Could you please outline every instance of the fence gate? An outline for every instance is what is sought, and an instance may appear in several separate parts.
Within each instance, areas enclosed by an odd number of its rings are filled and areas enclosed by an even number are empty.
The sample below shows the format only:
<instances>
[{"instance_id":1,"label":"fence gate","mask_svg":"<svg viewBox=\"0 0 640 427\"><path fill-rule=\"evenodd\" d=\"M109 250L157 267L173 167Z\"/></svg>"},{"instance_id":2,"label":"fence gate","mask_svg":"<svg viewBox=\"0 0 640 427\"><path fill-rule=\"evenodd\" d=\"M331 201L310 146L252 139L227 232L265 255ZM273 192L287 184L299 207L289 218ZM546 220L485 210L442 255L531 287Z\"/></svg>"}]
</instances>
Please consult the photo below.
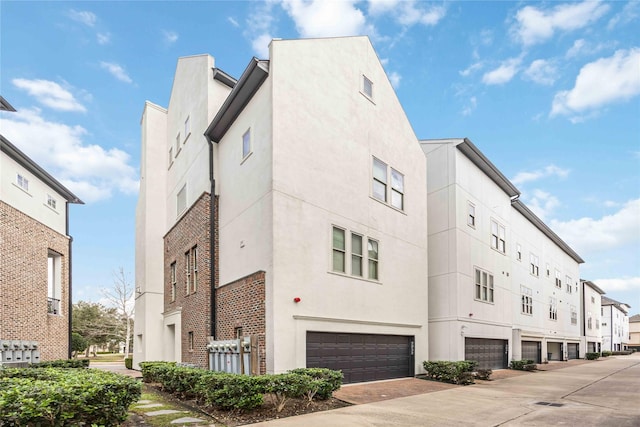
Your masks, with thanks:
<instances>
[{"instance_id":1,"label":"fence gate","mask_svg":"<svg viewBox=\"0 0 640 427\"><path fill-rule=\"evenodd\" d=\"M209 352L209 369L213 371L238 374L257 375L258 361L258 357L257 336L246 336L241 339L229 340L214 340L210 338L207 348Z\"/></svg>"}]
</instances>

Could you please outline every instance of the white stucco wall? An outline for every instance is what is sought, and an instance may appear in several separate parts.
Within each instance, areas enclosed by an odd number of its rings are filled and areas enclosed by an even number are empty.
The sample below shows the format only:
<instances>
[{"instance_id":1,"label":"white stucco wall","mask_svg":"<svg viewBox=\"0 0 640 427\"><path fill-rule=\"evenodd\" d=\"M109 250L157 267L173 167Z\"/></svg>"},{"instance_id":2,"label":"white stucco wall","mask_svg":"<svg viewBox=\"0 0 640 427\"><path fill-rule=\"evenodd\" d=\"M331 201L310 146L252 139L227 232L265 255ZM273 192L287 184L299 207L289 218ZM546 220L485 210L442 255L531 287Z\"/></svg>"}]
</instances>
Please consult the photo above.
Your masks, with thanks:
<instances>
[{"instance_id":1,"label":"white stucco wall","mask_svg":"<svg viewBox=\"0 0 640 427\"><path fill-rule=\"evenodd\" d=\"M584 290L583 293L583 299L584 313L580 320L584 323L585 340L585 344L591 342L596 343L596 350L597 348L597 343L602 343L601 294L585 283L583 283ZM588 326L588 320L590 316L592 320L590 329Z\"/></svg>"}]
</instances>

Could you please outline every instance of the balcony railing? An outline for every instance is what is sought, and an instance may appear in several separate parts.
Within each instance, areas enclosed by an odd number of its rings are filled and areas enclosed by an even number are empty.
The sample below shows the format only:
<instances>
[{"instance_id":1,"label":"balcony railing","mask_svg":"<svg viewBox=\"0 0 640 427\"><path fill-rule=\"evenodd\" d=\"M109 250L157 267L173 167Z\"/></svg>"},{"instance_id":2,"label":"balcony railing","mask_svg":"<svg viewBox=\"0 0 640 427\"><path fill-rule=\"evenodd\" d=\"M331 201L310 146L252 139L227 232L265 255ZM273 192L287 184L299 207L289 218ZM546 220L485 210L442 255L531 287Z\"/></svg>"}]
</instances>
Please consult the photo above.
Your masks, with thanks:
<instances>
[{"instance_id":1,"label":"balcony railing","mask_svg":"<svg viewBox=\"0 0 640 427\"><path fill-rule=\"evenodd\" d=\"M60 314L60 300L58 299L53 298L49 297L47 302L48 310L48 314Z\"/></svg>"}]
</instances>

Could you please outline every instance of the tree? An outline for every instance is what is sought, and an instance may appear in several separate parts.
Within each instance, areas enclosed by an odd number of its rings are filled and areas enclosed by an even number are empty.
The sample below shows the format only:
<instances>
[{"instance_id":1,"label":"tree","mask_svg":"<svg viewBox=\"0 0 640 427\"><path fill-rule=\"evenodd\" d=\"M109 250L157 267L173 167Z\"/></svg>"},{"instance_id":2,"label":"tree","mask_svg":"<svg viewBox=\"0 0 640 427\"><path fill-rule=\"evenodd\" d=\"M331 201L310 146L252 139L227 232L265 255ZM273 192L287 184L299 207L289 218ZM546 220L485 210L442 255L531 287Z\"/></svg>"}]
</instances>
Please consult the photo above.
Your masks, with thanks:
<instances>
[{"instance_id":1,"label":"tree","mask_svg":"<svg viewBox=\"0 0 640 427\"><path fill-rule=\"evenodd\" d=\"M93 303L80 301L73 306L72 319L72 331L77 333L85 339L89 345L99 345L104 344L113 339L120 338L122 326L116 308L108 308L98 303ZM89 347L87 347L87 355L88 357Z\"/></svg>"},{"instance_id":2,"label":"tree","mask_svg":"<svg viewBox=\"0 0 640 427\"><path fill-rule=\"evenodd\" d=\"M118 272L114 274L114 281L113 288L109 289L103 289L102 294L117 311L121 322L124 326L124 335L123 340L125 344L124 354L124 358L128 357L130 349L130 340L132 325L131 324L134 312L134 292L135 288L128 280L123 268L121 266Z\"/></svg>"},{"instance_id":3,"label":"tree","mask_svg":"<svg viewBox=\"0 0 640 427\"><path fill-rule=\"evenodd\" d=\"M89 345L88 341L82 336L78 333L73 331L72 336L72 347L73 357L76 357L79 352L82 352L86 350Z\"/></svg>"}]
</instances>

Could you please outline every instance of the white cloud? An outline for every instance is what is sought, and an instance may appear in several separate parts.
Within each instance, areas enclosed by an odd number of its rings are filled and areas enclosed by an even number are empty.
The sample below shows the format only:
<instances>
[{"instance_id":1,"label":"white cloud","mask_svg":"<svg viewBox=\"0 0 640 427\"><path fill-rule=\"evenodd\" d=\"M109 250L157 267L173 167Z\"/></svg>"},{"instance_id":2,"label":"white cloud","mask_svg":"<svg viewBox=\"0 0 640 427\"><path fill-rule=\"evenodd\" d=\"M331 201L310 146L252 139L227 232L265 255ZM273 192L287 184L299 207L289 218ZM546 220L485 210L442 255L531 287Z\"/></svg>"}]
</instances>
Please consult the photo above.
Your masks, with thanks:
<instances>
[{"instance_id":1,"label":"white cloud","mask_svg":"<svg viewBox=\"0 0 640 427\"><path fill-rule=\"evenodd\" d=\"M517 186L529 182L536 181L540 179L552 176L556 176L560 178L565 178L570 174L570 170L561 168L552 164L540 169L533 171L524 171L517 173L515 177L511 179L512 183Z\"/></svg>"},{"instance_id":2,"label":"white cloud","mask_svg":"<svg viewBox=\"0 0 640 427\"><path fill-rule=\"evenodd\" d=\"M113 76L117 79L123 82L127 83L131 83L133 82L124 69L119 64L107 62L102 61L100 64L101 68L106 70Z\"/></svg>"},{"instance_id":3,"label":"white cloud","mask_svg":"<svg viewBox=\"0 0 640 427\"><path fill-rule=\"evenodd\" d=\"M171 44L175 43L178 40L179 36L177 32L173 31L164 30L162 31L164 39L166 43Z\"/></svg>"},{"instance_id":4,"label":"white cloud","mask_svg":"<svg viewBox=\"0 0 640 427\"><path fill-rule=\"evenodd\" d=\"M473 95L469 100L468 104L466 105L462 111L462 115L464 116L468 116L476 109L477 105L477 98Z\"/></svg>"},{"instance_id":5,"label":"white cloud","mask_svg":"<svg viewBox=\"0 0 640 427\"><path fill-rule=\"evenodd\" d=\"M548 216L552 213L554 209L560 205L559 199L549 193L539 189L534 189L532 197L527 197L527 205L541 220L545 221Z\"/></svg>"},{"instance_id":6,"label":"white cloud","mask_svg":"<svg viewBox=\"0 0 640 427\"><path fill-rule=\"evenodd\" d=\"M396 0L369 0L369 6L368 10L370 15L375 16L389 13L393 15L395 20L402 25L407 26L411 26L417 24L421 24L429 26L435 25L446 15L446 9L441 6L431 6L424 8L422 3L411 0L400 1Z\"/></svg>"},{"instance_id":7,"label":"white cloud","mask_svg":"<svg viewBox=\"0 0 640 427\"><path fill-rule=\"evenodd\" d=\"M525 77L539 84L544 85L552 85L556 81L558 74L557 68L552 62L542 59L538 59L533 61L524 73Z\"/></svg>"},{"instance_id":8,"label":"white cloud","mask_svg":"<svg viewBox=\"0 0 640 427\"><path fill-rule=\"evenodd\" d=\"M584 50L586 43L587 42L583 39L577 39L579 40L575 40L571 48L566 52L565 56L568 58L576 57L577 56Z\"/></svg>"},{"instance_id":9,"label":"white cloud","mask_svg":"<svg viewBox=\"0 0 640 427\"><path fill-rule=\"evenodd\" d=\"M511 31L515 38L522 42L525 46L532 45L543 42L551 38L556 31L570 31L588 26L599 19L609 10L609 6L598 1L592 1L588 0L580 3L572 3L562 4L546 10L532 6L525 6L516 13L516 23L512 26Z\"/></svg>"},{"instance_id":10,"label":"white cloud","mask_svg":"<svg viewBox=\"0 0 640 427\"><path fill-rule=\"evenodd\" d=\"M594 283L604 291L607 293L612 292L632 291L636 290L640 291L640 277L624 277L620 278L606 279L601 279L593 280Z\"/></svg>"},{"instance_id":11,"label":"white cloud","mask_svg":"<svg viewBox=\"0 0 640 427\"><path fill-rule=\"evenodd\" d=\"M274 19L272 9L274 5L274 1L267 1L263 3L257 3L247 18L243 35L250 40L253 49L257 57L265 59L269 57L268 45L271 41L274 30L272 27Z\"/></svg>"},{"instance_id":12,"label":"white cloud","mask_svg":"<svg viewBox=\"0 0 640 427\"><path fill-rule=\"evenodd\" d=\"M252 41L252 48L259 58L265 59L269 59L269 45L273 39L271 35L267 33L265 33L255 37Z\"/></svg>"},{"instance_id":13,"label":"white cloud","mask_svg":"<svg viewBox=\"0 0 640 427\"><path fill-rule=\"evenodd\" d=\"M618 202L607 200L608 201L604 201L603 204L606 207L610 207L608 208L614 207L618 207L620 204Z\"/></svg>"},{"instance_id":14,"label":"white cloud","mask_svg":"<svg viewBox=\"0 0 640 427\"><path fill-rule=\"evenodd\" d=\"M596 44L590 43L583 39L579 39L574 41L572 47L568 49L565 55L566 58L569 59L580 56L591 55L607 49L613 49L617 45L617 41L612 41L604 43L600 43Z\"/></svg>"},{"instance_id":15,"label":"white cloud","mask_svg":"<svg viewBox=\"0 0 640 427\"><path fill-rule=\"evenodd\" d=\"M100 45L104 45L110 43L111 38L111 34L109 33L98 33L96 37L97 37L97 41Z\"/></svg>"},{"instance_id":16,"label":"white cloud","mask_svg":"<svg viewBox=\"0 0 640 427\"><path fill-rule=\"evenodd\" d=\"M619 26L625 25L635 20L638 16L638 9L640 6L640 2L633 0L627 3L624 8L609 21L607 27L609 30L613 30L615 28Z\"/></svg>"},{"instance_id":17,"label":"white cloud","mask_svg":"<svg viewBox=\"0 0 640 427\"><path fill-rule=\"evenodd\" d=\"M378 15L382 14L387 13L394 10L398 5L402 1L398 0L369 0L369 14L374 15Z\"/></svg>"},{"instance_id":18,"label":"white cloud","mask_svg":"<svg viewBox=\"0 0 640 427\"><path fill-rule=\"evenodd\" d=\"M482 61L478 61L480 62L476 62L465 69L466 70L459 71L459 74L464 77L466 77L475 72L481 69L484 65Z\"/></svg>"},{"instance_id":19,"label":"white cloud","mask_svg":"<svg viewBox=\"0 0 640 427\"><path fill-rule=\"evenodd\" d=\"M76 99L72 93L55 82L39 79L31 80L18 78L11 81L17 88L25 90L29 95L34 96L39 103L55 110L64 111L72 111L85 112L86 108Z\"/></svg>"},{"instance_id":20,"label":"white cloud","mask_svg":"<svg viewBox=\"0 0 640 427\"><path fill-rule=\"evenodd\" d=\"M389 73L388 72L388 77L394 89L398 89L399 88L402 76L398 73L394 71Z\"/></svg>"},{"instance_id":21,"label":"white cloud","mask_svg":"<svg viewBox=\"0 0 640 427\"><path fill-rule=\"evenodd\" d=\"M95 25L97 18L95 14L91 12L87 11L77 11L72 9L67 13L70 18L87 26L92 27Z\"/></svg>"},{"instance_id":22,"label":"white cloud","mask_svg":"<svg viewBox=\"0 0 640 427\"><path fill-rule=\"evenodd\" d=\"M239 28L240 26L238 22L232 17L227 17L227 21L231 23L234 27Z\"/></svg>"},{"instance_id":23,"label":"white cloud","mask_svg":"<svg viewBox=\"0 0 640 427\"><path fill-rule=\"evenodd\" d=\"M137 172L130 162L130 155L117 148L105 149L99 145L87 144L83 140L89 133L81 126L72 126L62 123L49 121L43 118L39 109L22 109L18 112L0 117L0 122L4 135L35 161L86 202L92 202L109 198L115 190L125 194L135 194L138 190Z\"/></svg>"},{"instance_id":24,"label":"white cloud","mask_svg":"<svg viewBox=\"0 0 640 427\"><path fill-rule=\"evenodd\" d=\"M582 67L576 79L574 89L558 92L555 96L552 104L551 115L574 115L599 108L607 104L629 99L640 94L640 73L638 69L640 62L640 48L635 48L628 50L619 50L611 57L599 59Z\"/></svg>"},{"instance_id":25,"label":"white cloud","mask_svg":"<svg viewBox=\"0 0 640 427\"><path fill-rule=\"evenodd\" d=\"M367 33L367 29L365 17L361 10L355 6L356 1L352 0L336 1L310 0L312 1L294 0L283 0L282 6L287 13L294 21L297 31L304 38L359 35Z\"/></svg>"},{"instance_id":26,"label":"white cloud","mask_svg":"<svg viewBox=\"0 0 640 427\"><path fill-rule=\"evenodd\" d=\"M590 253L623 247L628 244L632 244L637 248L640 243L640 199L635 199L627 202L616 212L598 219L586 217L567 221L551 220L550 227L578 252Z\"/></svg>"},{"instance_id":27,"label":"white cloud","mask_svg":"<svg viewBox=\"0 0 640 427\"><path fill-rule=\"evenodd\" d=\"M499 67L495 69L484 74L482 78L482 82L488 85L492 85L503 84L509 82L515 75L518 71L521 63L521 58L510 58L510 59L503 61Z\"/></svg>"}]
</instances>

